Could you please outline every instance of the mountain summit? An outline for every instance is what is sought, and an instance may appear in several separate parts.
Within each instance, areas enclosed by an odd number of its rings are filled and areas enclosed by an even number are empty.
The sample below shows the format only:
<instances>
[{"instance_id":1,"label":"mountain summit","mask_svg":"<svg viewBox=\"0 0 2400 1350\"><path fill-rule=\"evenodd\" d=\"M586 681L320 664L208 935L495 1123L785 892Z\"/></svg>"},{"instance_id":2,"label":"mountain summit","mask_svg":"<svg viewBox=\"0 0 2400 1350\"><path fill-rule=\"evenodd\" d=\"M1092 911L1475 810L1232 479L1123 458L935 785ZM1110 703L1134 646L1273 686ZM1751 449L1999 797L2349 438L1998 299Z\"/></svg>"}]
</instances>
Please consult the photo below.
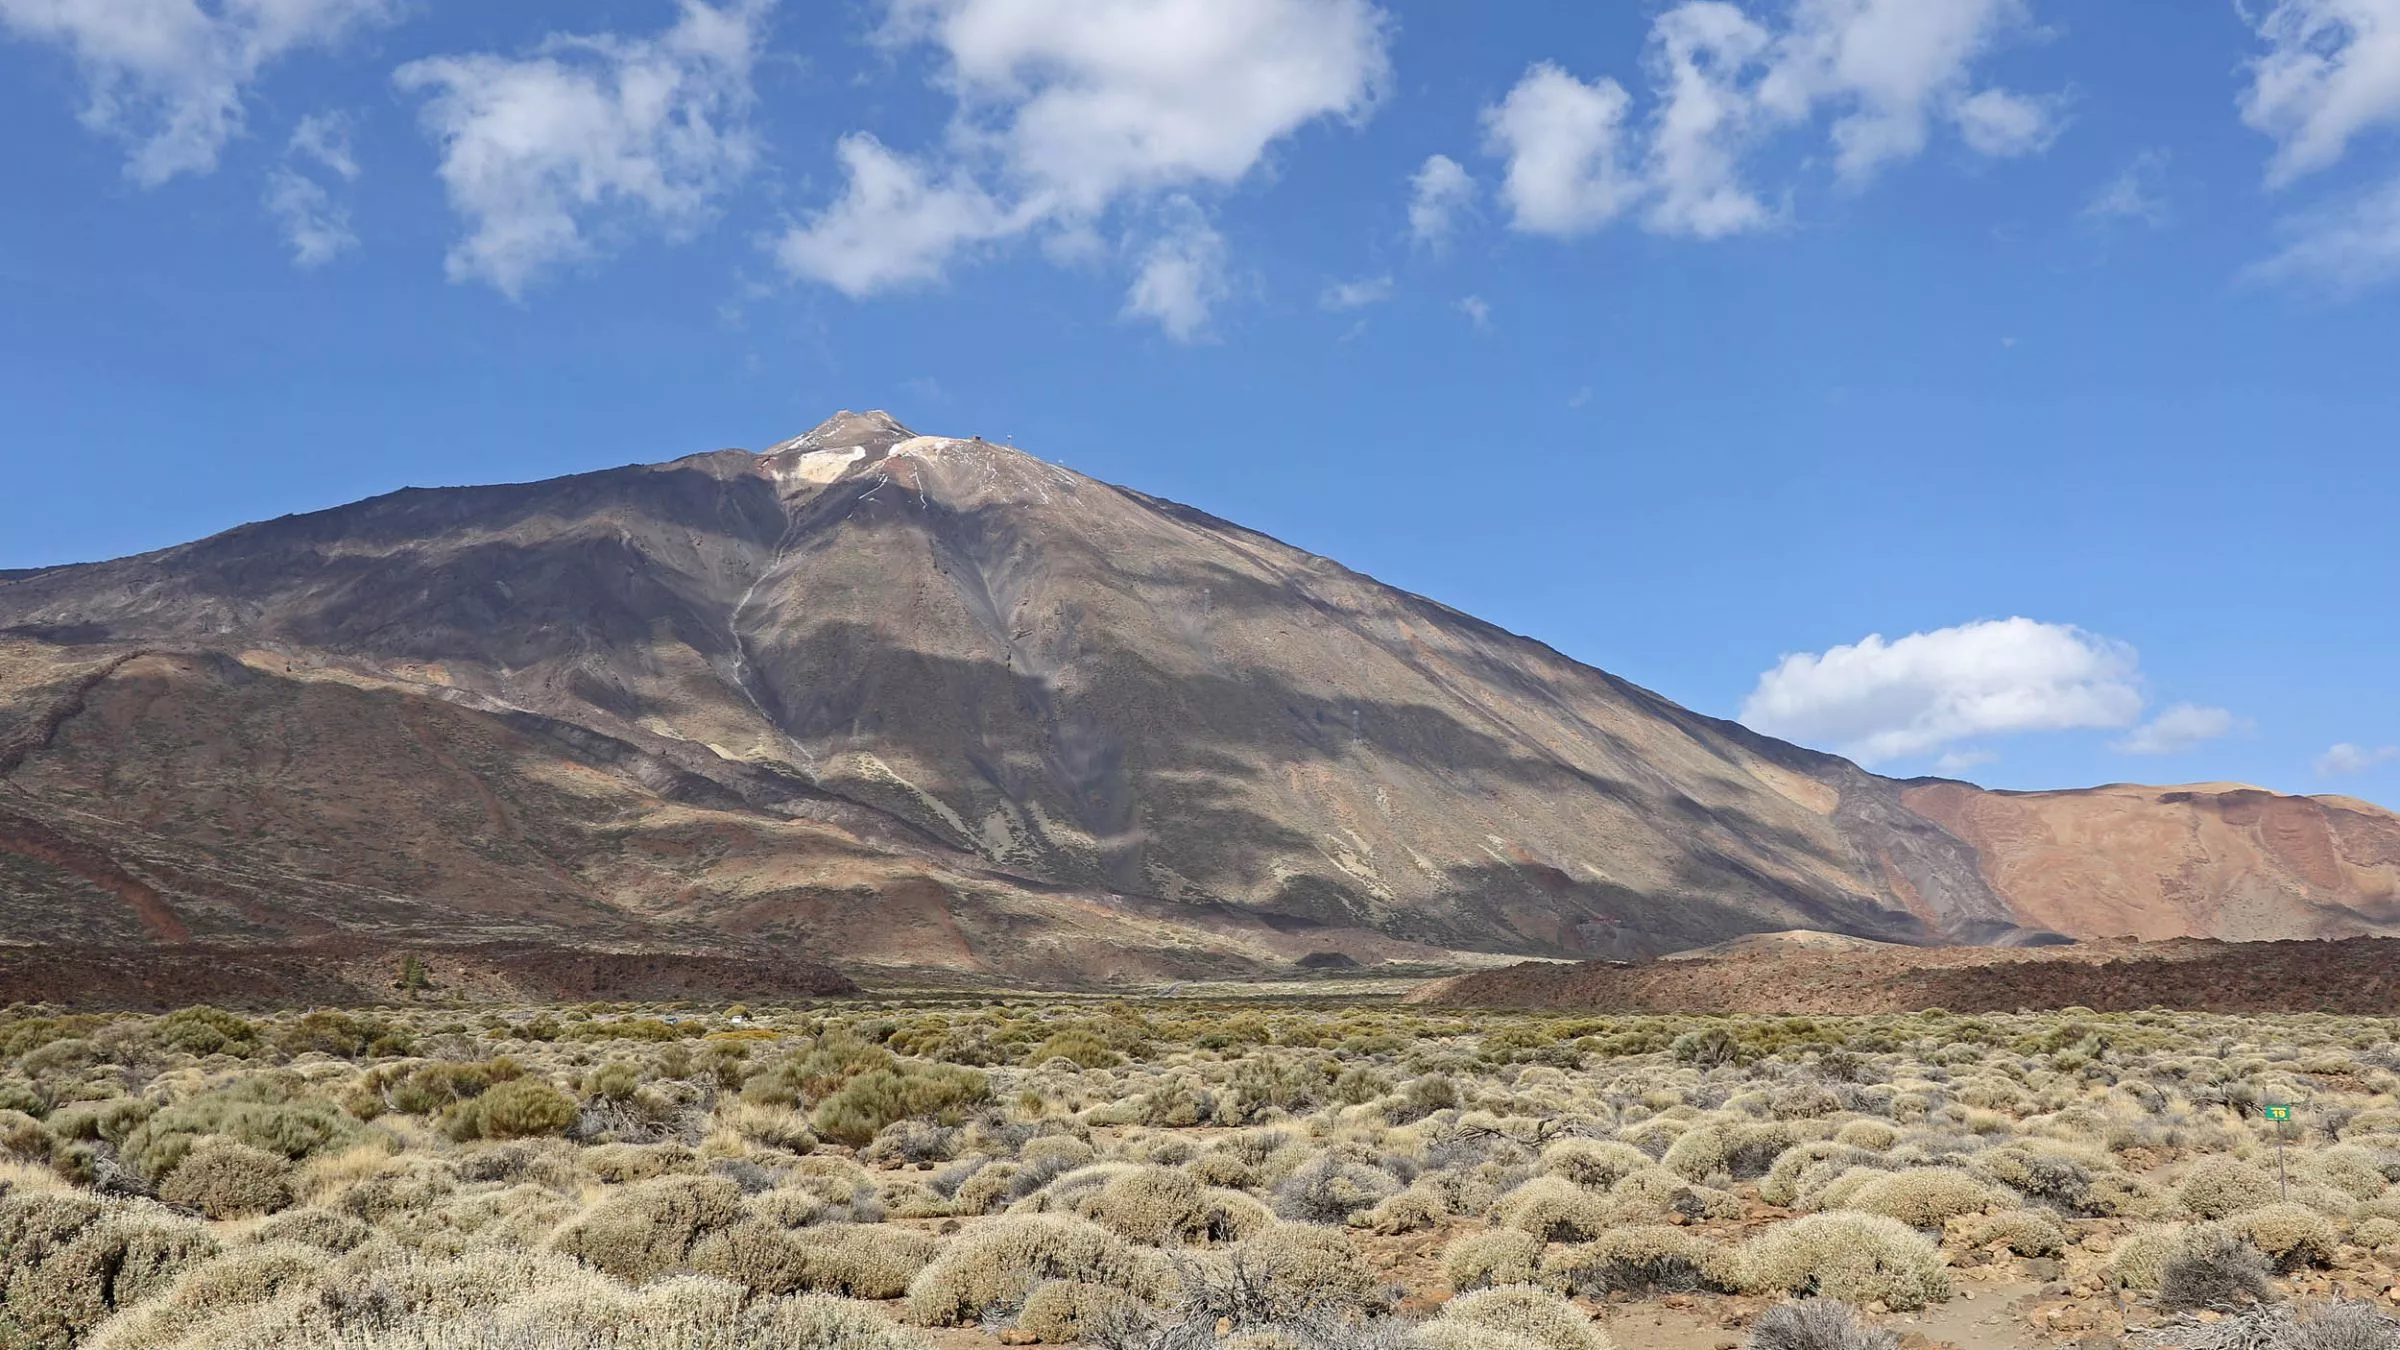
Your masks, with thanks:
<instances>
[{"instance_id":1,"label":"mountain summit","mask_svg":"<svg viewBox=\"0 0 2400 1350\"><path fill-rule=\"evenodd\" d=\"M846 413L760 454L730 450L522 485L405 491L112 562L0 574L0 942L272 945L319 937L780 950L847 965L1077 982L1482 953L1630 956L1797 928L1908 942L2011 943L2106 935L2272 938L2400 931L2400 817L2362 803L2221 786L2004 795L1941 780L1895 781L1688 710L1541 645L1190 508L1104 484L992 442L918 436L884 412Z\"/></svg>"}]
</instances>

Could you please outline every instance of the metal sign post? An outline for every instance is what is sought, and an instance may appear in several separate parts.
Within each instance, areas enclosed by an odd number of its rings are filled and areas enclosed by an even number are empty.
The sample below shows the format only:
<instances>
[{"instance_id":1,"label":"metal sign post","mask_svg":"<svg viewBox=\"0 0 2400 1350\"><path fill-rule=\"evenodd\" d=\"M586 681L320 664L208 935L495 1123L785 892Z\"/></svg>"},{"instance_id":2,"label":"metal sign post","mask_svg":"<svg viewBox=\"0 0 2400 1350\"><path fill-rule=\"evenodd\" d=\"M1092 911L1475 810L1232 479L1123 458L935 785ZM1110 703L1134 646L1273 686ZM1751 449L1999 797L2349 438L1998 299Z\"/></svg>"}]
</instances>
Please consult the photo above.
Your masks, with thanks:
<instances>
[{"instance_id":1,"label":"metal sign post","mask_svg":"<svg viewBox=\"0 0 2400 1350\"><path fill-rule=\"evenodd\" d=\"M2281 1200L2288 1203L2288 1177L2285 1165L2283 1130L2280 1125L2292 1119L2293 1107L2287 1103L2268 1103L2263 1106L2263 1113L2266 1120L2276 1126L2275 1135L2278 1163L2279 1192Z\"/></svg>"}]
</instances>

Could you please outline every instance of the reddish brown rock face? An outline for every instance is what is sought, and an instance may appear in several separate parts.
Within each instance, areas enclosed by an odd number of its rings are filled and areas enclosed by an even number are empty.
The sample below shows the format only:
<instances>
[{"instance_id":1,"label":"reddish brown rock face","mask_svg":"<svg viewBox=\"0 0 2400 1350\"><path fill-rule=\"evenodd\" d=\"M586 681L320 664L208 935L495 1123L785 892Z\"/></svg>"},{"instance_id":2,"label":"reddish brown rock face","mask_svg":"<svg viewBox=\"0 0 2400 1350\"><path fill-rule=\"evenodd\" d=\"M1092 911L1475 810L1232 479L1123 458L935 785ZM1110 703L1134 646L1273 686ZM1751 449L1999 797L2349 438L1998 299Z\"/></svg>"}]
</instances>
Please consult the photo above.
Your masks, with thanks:
<instances>
[{"instance_id":1,"label":"reddish brown rock face","mask_svg":"<svg viewBox=\"0 0 2400 1350\"><path fill-rule=\"evenodd\" d=\"M2400 931L2400 819L2364 804L2222 788L2001 795L1952 784L1902 784L1694 713L1542 646L1217 519L982 442L917 437L881 415L845 416L763 455L732 451L527 485L403 492L143 556L0 579L0 941L142 945L291 943L314 937L808 952L852 967L1080 982L1257 971L1328 953L1365 963L1473 952L1618 956L1677 950L1759 930L1820 929L1909 942L2010 942L2038 932L2259 937Z\"/></svg>"}]
</instances>

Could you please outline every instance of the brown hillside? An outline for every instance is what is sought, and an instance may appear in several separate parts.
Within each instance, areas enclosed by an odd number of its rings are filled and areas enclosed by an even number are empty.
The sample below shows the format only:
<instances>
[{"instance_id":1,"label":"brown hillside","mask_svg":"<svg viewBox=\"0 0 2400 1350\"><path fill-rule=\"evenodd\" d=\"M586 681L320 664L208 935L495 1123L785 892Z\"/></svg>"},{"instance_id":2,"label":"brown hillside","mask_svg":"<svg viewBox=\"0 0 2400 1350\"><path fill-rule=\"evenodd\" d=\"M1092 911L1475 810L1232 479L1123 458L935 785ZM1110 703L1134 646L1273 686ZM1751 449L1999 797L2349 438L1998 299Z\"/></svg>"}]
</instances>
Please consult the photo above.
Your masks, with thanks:
<instances>
[{"instance_id":1,"label":"brown hillside","mask_svg":"<svg viewBox=\"0 0 2400 1350\"><path fill-rule=\"evenodd\" d=\"M1273 970L1328 952L1366 963L1472 951L1590 957L1687 949L1749 932L1810 928L1907 943L2005 943L2128 932L2283 936L2400 931L2400 817L2358 804L2216 793L1989 795L1959 784L1899 783L1690 711L1535 643L1228 523L980 441L917 437L882 414L846 415L764 454L728 451L520 486L407 491L132 558L0 577L0 940L52 944L279 946L337 933L377 942L780 951L863 969L1086 984Z\"/></svg>"}]
</instances>

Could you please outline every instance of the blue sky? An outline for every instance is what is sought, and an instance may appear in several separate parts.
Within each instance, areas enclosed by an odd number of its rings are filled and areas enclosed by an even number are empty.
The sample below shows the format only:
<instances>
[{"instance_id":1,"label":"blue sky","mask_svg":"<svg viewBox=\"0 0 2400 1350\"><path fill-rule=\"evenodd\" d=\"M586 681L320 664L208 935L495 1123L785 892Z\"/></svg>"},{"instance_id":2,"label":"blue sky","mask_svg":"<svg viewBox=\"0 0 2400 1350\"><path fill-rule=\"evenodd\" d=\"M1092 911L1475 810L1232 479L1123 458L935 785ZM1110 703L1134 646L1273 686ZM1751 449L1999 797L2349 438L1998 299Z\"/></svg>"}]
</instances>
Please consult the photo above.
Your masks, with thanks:
<instances>
[{"instance_id":1,"label":"blue sky","mask_svg":"<svg viewBox=\"0 0 2400 1350\"><path fill-rule=\"evenodd\" d=\"M1508 626L1696 707L1908 773L1945 770L2003 787L2231 779L2399 802L2393 428L2400 423L2400 1L1833 0L1479 6L1361 0L627 0L479 5L429 0L0 0L0 470L0 568L112 556L402 486L521 479L782 439L841 407L888 407L922 431L1003 438L1084 472L1198 505Z\"/></svg>"}]
</instances>

